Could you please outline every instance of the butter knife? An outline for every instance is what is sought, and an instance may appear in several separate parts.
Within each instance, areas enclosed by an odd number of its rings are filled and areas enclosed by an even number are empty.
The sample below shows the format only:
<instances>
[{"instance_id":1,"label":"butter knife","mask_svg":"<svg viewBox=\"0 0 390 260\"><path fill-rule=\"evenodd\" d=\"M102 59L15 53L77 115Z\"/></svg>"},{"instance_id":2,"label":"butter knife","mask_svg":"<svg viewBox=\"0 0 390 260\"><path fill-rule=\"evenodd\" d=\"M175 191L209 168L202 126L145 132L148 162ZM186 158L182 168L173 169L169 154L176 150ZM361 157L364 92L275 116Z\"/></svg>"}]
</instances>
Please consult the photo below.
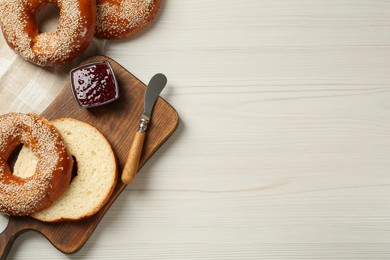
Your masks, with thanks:
<instances>
[{"instance_id":1,"label":"butter knife","mask_svg":"<svg viewBox=\"0 0 390 260\"><path fill-rule=\"evenodd\" d=\"M144 111L141 117L139 129L136 133L128 154L121 177L122 181L126 184L130 184L134 179L137 171L144 142L146 130L150 121L154 105L161 92L167 84L167 79L165 75L160 73L153 76L148 84L144 98Z\"/></svg>"}]
</instances>

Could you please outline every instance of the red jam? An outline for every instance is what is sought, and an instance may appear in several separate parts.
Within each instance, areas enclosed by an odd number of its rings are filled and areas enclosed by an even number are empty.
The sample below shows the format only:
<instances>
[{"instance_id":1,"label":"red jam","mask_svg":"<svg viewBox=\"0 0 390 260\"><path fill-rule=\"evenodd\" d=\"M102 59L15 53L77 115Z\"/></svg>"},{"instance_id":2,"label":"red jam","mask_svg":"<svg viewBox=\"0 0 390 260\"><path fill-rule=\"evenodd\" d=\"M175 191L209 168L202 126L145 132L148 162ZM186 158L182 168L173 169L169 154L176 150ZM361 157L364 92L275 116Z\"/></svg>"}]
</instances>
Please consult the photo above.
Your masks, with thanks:
<instances>
[{"instance_id":1,"label":"red jam","mask_svg":"<svg viewBox=\"0 0 390 260\"><path fill-rule=\"evenodd\" d=\"M111 65L105 61L87 64L71 70L71 83L73 94L78 104L83 108L88 108L106 104L115 100L119 97L118 92L118 85Z\"/></svg>"}]
</instances>

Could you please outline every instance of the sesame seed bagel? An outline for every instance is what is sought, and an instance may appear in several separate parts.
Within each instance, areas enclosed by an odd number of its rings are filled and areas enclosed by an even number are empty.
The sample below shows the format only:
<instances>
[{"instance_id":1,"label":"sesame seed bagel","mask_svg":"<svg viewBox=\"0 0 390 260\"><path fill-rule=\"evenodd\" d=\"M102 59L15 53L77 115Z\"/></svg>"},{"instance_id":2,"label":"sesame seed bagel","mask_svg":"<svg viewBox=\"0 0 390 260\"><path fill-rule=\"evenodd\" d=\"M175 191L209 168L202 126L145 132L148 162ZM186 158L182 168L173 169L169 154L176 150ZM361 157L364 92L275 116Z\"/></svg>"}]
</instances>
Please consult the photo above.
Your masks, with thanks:
<instances>
[{"instance_id":1,"label":"sesame seed bagel","mask_svg":"<svg viewBox=\"0 0 390 260\"><path fill-rule=\"evenodd\" d=\"M63 137L64 142L69 151L75 159L75 163L77 171L69 186L61 197L57 200L48 208L32 215L32 217L45 222L54 222L66 220L79 220L91 216L97 212L103 207L110 197L115 187L117 180L117 165L114 153L110 144L101 132L93 126L85 122L69 118L63 118L52 121L53 125L56 127ZM25 173L32 172L34 166L36 161L34 154L24 146L20 152L14 168L14 174L20 176Z\"/></svg>"},{"instance_id":2,"label":"sesame seed bagel","mask_svg":"<svg viewBox=\"0 0 390 260\"><path fill-rule=\"evenodd\" d=\"M159 9L161 4L161 0L97 0L97 22L95 34L96 37L108 39L121 39L130 37L144 28L153 20Z\"/></svg>"},{"instance_id":3,"label":"sesame seed bagel","mask_svg":"<svg viewBox=\"0 0 390 260\"><path fill-rule=\"evenodd\" d=\"M64 144L61 135L54 126L45 119L37 115L30 114L11 113L0 116L0 212L10 215L17 216L30 215L51 206L54 201L58 199L69 185L71 176L73 161L71 156ZM21 143L25 145L37 156L37 164L34 172L32 176L25 178L21 178L12 174L7 161L12 152Z\"/></svg>"},{"instance_id":4,"label":"sesame seed bagel","mask_svg":"<svg viewBox=\"0 0 390 260\"><path fill-rule=\"evenodd\" d=\"M96 0L2 0L0 3L0 22L4 37L10 47L24 59L40 66L54 66L63 64L74 58L87 48L93 37L96 24ZM58 6L60 13L59 23L56 31L52 32L40 33L39 32L35 16L43 6L49 3L53 3Z\"/></svg>"}]
</instances>

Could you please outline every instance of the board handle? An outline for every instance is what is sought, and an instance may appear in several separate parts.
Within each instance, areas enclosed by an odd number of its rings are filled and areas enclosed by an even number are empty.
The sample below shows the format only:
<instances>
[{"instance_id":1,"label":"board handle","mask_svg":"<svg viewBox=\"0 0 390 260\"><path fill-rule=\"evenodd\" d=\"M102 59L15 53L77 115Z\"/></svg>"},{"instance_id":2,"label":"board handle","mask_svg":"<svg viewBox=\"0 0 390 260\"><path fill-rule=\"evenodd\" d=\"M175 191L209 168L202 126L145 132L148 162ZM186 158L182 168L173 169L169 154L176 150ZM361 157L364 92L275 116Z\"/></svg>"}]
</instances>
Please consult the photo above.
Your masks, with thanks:
<instances>
[{"instance_id":1,"label":"board handle","mask_svg":"<svg viewBox=\"0 0 390 260\"><path fill-rule=\"evenodd\" d=\"M140 131L136 132L136 133L128 154L124 167L121 178L123 183L128 184L129 184L134 180L138 167L143 147L145 136L145 132Z\"/></svg>"},{"instance_id":2,"label":"board handle","mask_svg":"<svg viewBox=\"0 0 390 260\"><path fill-rule=\"evenodd\" d=\"M27 230L25 229L19 229L17 224L10 218L10 219L7 226L4 231L0 234L0 260L5 260L7 257L16 238L21 234Z\"/></svg>"}]
</instances>

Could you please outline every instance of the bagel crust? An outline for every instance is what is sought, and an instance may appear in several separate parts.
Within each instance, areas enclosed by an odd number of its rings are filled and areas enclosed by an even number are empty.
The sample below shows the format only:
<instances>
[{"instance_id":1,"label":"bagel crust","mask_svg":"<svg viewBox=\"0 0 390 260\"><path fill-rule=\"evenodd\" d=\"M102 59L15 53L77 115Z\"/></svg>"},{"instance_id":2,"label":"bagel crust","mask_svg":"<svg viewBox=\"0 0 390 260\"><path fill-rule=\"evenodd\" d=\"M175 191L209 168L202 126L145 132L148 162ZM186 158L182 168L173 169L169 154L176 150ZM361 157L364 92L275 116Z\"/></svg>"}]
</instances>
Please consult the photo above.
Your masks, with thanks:
<instances>
[{"instance_id":1,"label":"bagel crust","mask_svg":"<svg viewBox=\"0 0 390 260\"><path fill-rule=\"evenodd\" d=\"M119 39L128 38L144 28L153 20L159 9L161 4L161 0L97 0L97 22L95 34L96 37L108 39Z\"/></svg>"},{"instance_id":2,"label":"bagel crust","mask_svg":"<svg viewBox=\"0 0 390 260\"><path fill-rule=\"evenodd\" d=\"M2 0L0 3L0 22L4 37L10 47L24 59L40 66L53 66L60 65L74 58L87 48L92 39L96 25L96 0ZM58 6L60 13L59 23L56 32L39 33L35 16L43 6L49 3L52 3Z\"/></svg>"},{"instance_id":3,"label":"bagel crust","mask_svg":"<svg viewBox=\"0 0 390 260\"><path fill-rule=\"evenodd\" d=\"M61 136L55 127L45 119L37 115L30 114L10 113L0 117L0 212L10 215L17 216L29 215L42 210L48 207L61 196L70 183L72 171L73 159L64 144ZM20 143L29 147L38 158L38 161L35 172L32 176L25 178L21 178L12 174L8 165L7 161L12 152Z\"/></svg>"}]
</instances>

